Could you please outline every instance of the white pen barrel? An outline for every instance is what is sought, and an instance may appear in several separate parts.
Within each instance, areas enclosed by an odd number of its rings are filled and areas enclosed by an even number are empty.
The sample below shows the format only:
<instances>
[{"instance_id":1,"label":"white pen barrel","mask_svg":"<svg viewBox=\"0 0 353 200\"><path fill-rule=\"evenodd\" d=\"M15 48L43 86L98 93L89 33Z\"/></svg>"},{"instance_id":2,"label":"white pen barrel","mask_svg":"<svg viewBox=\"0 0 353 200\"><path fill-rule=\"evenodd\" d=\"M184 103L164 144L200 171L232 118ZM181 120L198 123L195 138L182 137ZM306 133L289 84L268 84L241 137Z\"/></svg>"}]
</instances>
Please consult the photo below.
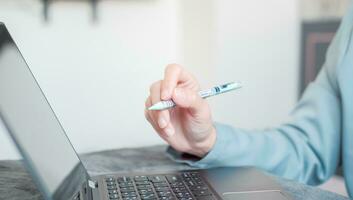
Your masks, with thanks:
<instances>
[{"instance_id":1,"label":"white pen barrel","mask_svg":"<svg viewBox=\"0 0 353 200\"><path fill-rule=\"evenodd\" d=\"M202 98L206 98L214 95L214 93L213 89L208 90L200 91L199 94L201 97Z\"/></svg>"},{"instance_id":2,"label":"white pen barrel","mask_svg":"<svg viewBox=\"0 0 353 200\"><path fill-rule=\"evenodd\" d=\"M232 82L230 83L229 83L217 86L212 88L208 90L204 90L197 93L203 98L207 98L213 96L233 90L241 88L242 86L240 82ZM162 110L171 108L177 105L171 100L166 100L168 101L161 101L155 104L148 108L150 110Z\"/></svg>"}]
</instances>

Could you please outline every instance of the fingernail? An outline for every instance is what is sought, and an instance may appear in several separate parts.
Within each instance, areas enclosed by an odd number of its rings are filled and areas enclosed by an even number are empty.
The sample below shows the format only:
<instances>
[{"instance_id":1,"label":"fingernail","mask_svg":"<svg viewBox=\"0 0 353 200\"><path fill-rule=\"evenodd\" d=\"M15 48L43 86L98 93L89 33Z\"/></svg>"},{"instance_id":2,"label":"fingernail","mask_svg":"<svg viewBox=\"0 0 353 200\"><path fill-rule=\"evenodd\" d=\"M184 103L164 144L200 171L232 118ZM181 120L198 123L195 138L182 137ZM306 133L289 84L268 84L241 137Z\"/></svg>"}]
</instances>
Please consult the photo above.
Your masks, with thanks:
<instances>
[{"instance_id":1,"label":"fingernail","mask_svg":"<svg viewBox=\"0 0 353 200\"><path fill-rule=\"evenodd\" d=\"M162 128L166 127L167 125L167 124L166 120L162 117L158 120L159 127Z\"/></svg>"},{"instance_id":2,"label":"fingernail","mask_svg":"<svg viewBox=\"0 0 353 200\"><path fill-rule=\"evenodd\" d=\"M165 134L166 132L167 136L171 136L174 135L174 130L172 128L168 127L165 129Z\"/></svg>"}]
</instances>

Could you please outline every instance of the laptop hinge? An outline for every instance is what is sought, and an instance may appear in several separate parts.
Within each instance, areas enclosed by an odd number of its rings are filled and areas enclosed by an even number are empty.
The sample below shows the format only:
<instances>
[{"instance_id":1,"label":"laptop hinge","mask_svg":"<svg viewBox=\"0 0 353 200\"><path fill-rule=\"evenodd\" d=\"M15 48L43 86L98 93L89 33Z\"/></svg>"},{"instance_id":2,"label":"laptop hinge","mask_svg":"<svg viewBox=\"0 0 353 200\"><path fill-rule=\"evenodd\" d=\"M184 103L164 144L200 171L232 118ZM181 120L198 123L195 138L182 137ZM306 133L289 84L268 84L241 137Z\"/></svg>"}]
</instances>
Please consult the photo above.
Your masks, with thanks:
<instances>
[{"instance_id":1,"label":"laptop hinge","mask_svg":"<svg viewBox=\"0 0 353 200\"><path fill-rule=\"evenodd\" d=\"M98 182L97 181L89 180L88 181L88 186L93 189L98 187Z\"/></svg>"}]
</instances>

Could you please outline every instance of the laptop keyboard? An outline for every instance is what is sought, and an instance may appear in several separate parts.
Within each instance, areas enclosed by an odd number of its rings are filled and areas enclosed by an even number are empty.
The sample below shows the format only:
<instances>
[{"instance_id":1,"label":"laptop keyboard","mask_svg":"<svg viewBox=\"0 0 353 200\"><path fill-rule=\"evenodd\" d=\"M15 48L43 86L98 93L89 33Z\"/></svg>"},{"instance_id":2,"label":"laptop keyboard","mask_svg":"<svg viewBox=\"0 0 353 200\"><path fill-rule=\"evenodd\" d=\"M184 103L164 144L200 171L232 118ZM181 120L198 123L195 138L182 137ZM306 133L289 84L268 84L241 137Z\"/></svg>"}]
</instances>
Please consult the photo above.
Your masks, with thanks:
<instances>
[{"instance_id":1,"label":"laptop keyboard","mask_svg":"<svg viewBox=\"0 0 353 200\"><path fill-rule=\"evenodd\" d=\"M216 199L207 185L199 174L198 172L183 172L179 174L159 175L148 176L118 177L106 177L105 181L107 189L108 199L113 200L214 200Z\"/></svg>"}]
</instances>

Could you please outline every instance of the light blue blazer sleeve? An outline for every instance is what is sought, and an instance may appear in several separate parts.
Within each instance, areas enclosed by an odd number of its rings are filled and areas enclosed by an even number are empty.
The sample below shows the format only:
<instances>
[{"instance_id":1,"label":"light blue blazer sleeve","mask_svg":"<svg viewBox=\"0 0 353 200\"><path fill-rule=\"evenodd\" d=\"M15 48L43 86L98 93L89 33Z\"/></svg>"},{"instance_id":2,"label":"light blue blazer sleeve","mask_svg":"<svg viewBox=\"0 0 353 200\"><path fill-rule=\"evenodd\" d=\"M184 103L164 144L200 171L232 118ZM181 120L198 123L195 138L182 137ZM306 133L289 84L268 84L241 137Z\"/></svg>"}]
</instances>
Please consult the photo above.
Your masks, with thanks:
<instances>
[{"instance_id":1,"label":"light blue blazer sleeve","mask_svg":"<svg viewBox=\"0 0 353 200\"><path fill-rule=\"evenodd\" d=\"M348 38L344 21L328 51L325 64L315 81L308 86L300 101L290 115L291 121L279 127L261 131L253 131L238 129L225 124L216 123L217 137L216 142L212 150L203 158L197 161L186 160L180 161L185 162L192 166L202 168L206 168L222 166L255 166L272 173L290 179L294 179L301 182L309 184L318 184L328 179L336 170L340 163L341 125L341 103L339 91L337 88L336 67L339 65L347 45L346 37Z\"/></svg>"}]
</instances>

